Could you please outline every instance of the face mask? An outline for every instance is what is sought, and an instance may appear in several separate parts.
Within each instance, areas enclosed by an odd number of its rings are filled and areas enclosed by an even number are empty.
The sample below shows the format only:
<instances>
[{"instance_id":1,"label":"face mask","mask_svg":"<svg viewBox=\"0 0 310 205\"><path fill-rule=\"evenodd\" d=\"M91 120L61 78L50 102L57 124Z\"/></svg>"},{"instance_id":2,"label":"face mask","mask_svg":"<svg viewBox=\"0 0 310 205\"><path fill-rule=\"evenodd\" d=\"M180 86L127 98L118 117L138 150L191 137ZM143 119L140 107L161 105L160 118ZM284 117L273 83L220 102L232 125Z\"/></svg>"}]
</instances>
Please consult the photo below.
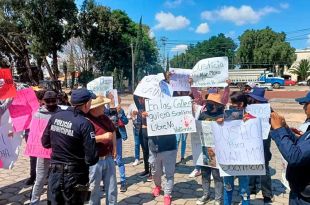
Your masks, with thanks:
<instances>
[{"instance_id":1,"label":"face mask","mask_svg":"<svg viewBox=\"0 0 310 205\"><path fill-rule=\"evenodd\" d=\"M57 104L53 105L46 105L46 109L50 112L52 112L56 111L57 107L58 108Z\"/></svg>"}]
</instances>

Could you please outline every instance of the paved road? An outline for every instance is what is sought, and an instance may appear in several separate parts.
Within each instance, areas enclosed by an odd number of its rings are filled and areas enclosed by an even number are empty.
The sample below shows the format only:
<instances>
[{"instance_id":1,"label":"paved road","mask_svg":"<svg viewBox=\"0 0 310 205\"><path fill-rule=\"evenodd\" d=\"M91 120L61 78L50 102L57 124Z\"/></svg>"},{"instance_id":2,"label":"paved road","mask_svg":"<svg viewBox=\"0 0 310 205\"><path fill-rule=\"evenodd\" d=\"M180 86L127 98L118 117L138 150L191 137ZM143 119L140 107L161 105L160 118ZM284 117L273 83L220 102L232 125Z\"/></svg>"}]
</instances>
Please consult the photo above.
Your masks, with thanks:
<instances>
[{"instance_id":1,"label":"paved road","mask_svg":"<svg viewBox=\"0 0 310 205\"><path fill-rule=\"evenodd\" d=\"M138 177L138 174L143 171L143 163L135 167L131 166L134 154L134 143L131 130L132 126L130 124L127 129L130 135L128 140L124 144L124 149L123 154L126 165L126 171L128 186L128 192L119 194L118 198L119 204L163 204L163 195L154 200L151 194L153 183L146 182ZM23 153L24 145L19 158L13 170L0 170L0 205L9 204L23 204L29 202L31 187L23 185L29 174L29 159L21 154ZM186 165L178 165L176 169L175 180L175 185L173 195L173 204L187 204L185 205L195 204L195 201L202 195L201 178L193 179L188 178L188 174L193 170L191 152L190 139L187 140L186 161L187 161ZM281 170L282 166L281 161L281 157L279 152L273 142L272 147L273 156L270 165L272 169L272 185L275 196L275 200L273 204L278 205L284 205L288 204L288 192L282 184L281 181ZM277 102L272 104L273 108L277 110L282 114L288 116L287 120L290 125L295 126L303 121L304 115L300 106L296 106L296 104L278 103ZM251 195L251 204L263 204L261 192L257 196ZM237 191L235 191L233 201L239 205L240 199L237 195ZM131 101L129 96L125 96L123 102L127 106ZM43 201L41 204L46 204L46 186L42 197ZM290 110L289 116L284 106L291 109ZM105 204L103 199L101 204ZM178 160L181 158L178 154Z\"/></svg>"}]
</instances>

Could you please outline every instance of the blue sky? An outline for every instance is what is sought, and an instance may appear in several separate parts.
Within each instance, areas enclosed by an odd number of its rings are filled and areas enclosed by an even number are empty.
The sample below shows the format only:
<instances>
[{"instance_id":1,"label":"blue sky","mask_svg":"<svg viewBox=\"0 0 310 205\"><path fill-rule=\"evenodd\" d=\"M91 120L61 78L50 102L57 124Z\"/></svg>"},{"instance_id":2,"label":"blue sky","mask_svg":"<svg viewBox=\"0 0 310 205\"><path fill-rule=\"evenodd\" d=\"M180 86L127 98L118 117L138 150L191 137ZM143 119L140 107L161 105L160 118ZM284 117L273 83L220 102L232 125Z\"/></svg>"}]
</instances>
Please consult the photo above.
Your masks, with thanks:
<instances>
[{"instance_id":1,"label":"blue sky","mask_svg":"<svg viewBox=\"0 0 310 205\"><path fill-rule=\"evenodd\" d=\"M143 23L148 25L152 30L152 34L158 41L161 44L159 40L163 36L167 38L166 50L171 56L178 52L182 52L189 43L195 43L200 40L204 40L219 33L223 33L237 41L238 36L243 33L246 29L260 29L269 26L274 30L287 32L287 38L291 45L297 49L303 49L310 46L310 11L309 13L310 4L310 0L297 0L293 1L287 0L254 0L250 1L242 0L95 0L98 4L110 7L110 8L123 10L137 23L142 15ZM82 0L76 0L77 4L81 5Z\"/></svg>"}]
</instances>

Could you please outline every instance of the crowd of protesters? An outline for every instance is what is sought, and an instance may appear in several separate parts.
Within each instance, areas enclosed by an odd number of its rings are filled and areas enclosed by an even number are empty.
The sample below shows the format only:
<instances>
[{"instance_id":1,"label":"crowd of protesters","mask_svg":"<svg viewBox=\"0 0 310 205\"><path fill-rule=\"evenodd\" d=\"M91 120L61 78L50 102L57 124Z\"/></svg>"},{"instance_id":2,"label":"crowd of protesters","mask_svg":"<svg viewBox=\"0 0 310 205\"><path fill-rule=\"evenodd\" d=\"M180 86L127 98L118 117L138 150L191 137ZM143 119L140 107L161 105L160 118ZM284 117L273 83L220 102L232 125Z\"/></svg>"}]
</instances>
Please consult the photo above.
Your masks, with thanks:
<instances>
[{"instance_id":1,"label":"crowd of protesters","mask_svg":"<svg viewBox=\"0 0 310 205\"><path fill-rule=\"evenodd\" d=\"M174 183L175 168L178 163L185 164L185 152L188 134L173 134L161 136L148 136L147 127L147 120L148 114L145 108L145 98L134 95L134 103L130 105L127 115L121 105L121 98L118 99L118 106L113 101L113 96L96 96L85 88L72 90L70 102L66 94L59 95L53 91L38 90L36 92L40 107L33 117L49 119L47 126L41 138L43 147L52 149L51 159L30 157L30 178L25 182L29 185L33 185L30 204L39 204L44 184L48 183L48 204L82 204L89 199L89 204L101 205L101 182L103 182L105 194L105 204L110 205L117 204L118 191L117 187L116 166L119 166L120 182L120 192L126 192L127 188L124 162L122 158L122 143L128 139L128 133L132 133L134 140L134 160L132 167L144 163L144 171L138 176L154 183L153 196L158 197L163 189L164 195L164 205L170 205L173 198L172 194ZM272 110L271 119L271 130L267 139L263 140L266 174L262 176L237 176L239 184L239 194L243 205L250 204L250 194L258 194L260 186L265 204L270 204L274 201L269 164L272 157L270 149L272 139L274 140L284 158L288 162L287 177L291 190L288 204L310 204L310 140L309 128L303 131L289 128L284 118ZM223 114L225 109L234 109L245 110L247 105L269 103L264 95L266 91L251 84L247 84L242 91L231 92L229 88L209 88L203 91L193 88L188 92L174 92L173 96L190 96L193 101L193 114L196 120L212 120L220 124L224 123ZM188 177L202 177L203 195L197 200L196 204L206 204L212 200L217 204L231 205L234 188L234 176L220 177L219 169L211 167L195 165L194 170ZM310 122L310 92L305 97L296 100L304 106L304 110L306 114L306 123ZM211 181L213 177L214 182L215 198L211 200ZM5 110L12 100L6 100L1 103L1 110ZM246 121L256 118L245 112L242 120ZM126 126L131 119L133 126L133 130L126 130ZM181 149L180 160L177 160L177 151L180 143ZM166 177L166 184L162 186L162 176ZM143 160L140 155L140 147L142 148ZM169 83L169 73L165 81ZM25 133L26 141L29 129Z\"/></svg>"}]
</instances>

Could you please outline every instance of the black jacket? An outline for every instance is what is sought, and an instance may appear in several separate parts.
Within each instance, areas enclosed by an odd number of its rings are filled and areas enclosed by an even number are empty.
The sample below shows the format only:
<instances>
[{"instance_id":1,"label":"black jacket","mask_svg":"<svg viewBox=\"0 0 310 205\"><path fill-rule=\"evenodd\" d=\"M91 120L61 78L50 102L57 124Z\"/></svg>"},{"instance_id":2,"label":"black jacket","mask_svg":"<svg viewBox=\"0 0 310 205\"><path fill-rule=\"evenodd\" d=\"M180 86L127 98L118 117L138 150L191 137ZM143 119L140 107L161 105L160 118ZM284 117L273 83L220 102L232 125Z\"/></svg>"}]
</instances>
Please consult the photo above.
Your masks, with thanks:
<instances>
[{"instance_id":1,"label":"black jacket","mask_svg":"<svg viewBox=\"0 0 310 205\"><path fill-rule=\"evenodd\" d=\"M43 147L48 148L52 148L51 163L60 163L64 164L77 165L83 167L90 166L96 164L98 160L98 155L96 145L94 128L90 121L84 117L84 113L71 107L66 110L60 110L51 117L45 130L42 137L42 143Z\"/></svg>"}]
</instances>

